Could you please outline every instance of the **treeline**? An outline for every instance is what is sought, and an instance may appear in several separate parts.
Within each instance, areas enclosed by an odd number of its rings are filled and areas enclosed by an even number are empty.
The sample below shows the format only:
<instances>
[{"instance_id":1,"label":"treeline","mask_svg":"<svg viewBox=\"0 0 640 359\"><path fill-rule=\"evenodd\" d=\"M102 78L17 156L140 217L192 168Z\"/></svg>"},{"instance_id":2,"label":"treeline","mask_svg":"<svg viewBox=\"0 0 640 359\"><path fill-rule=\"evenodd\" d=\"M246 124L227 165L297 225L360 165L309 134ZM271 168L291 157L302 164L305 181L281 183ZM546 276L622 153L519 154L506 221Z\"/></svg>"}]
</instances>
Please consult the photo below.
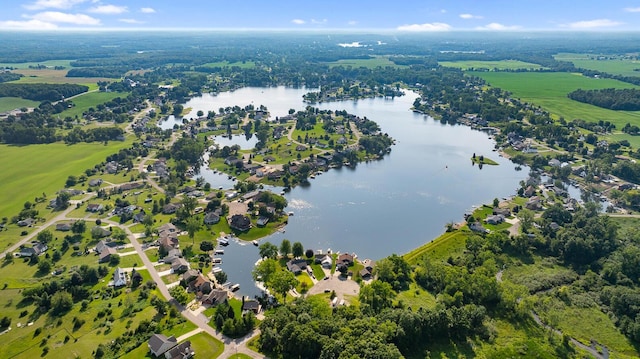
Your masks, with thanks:
<instances>
[{"instance_id":1,"label":"treeline","mask_svg":"<svg viewBox=\"0 0 640 359\"><path fill-rule=\"evenodd\" d=\"M42 83L32 84L4 83L0 83L0 97L17 97L37 101L57 101L88 91L88 87L83 85L73 84L40 84Z\"/></svg>"},{"instance_id":2,"label":"treeline","mask_svg":"<svg viewBox=\"0 0 640 359\"><path fill-rule=\"evenodd\" d=\"M636 89L624 89L606 88L608 89L588 90L578 89L566 95L571 99L581 102L612 110L636 111L640 110L640 90Z\"/></svg>"},{"instance_id":3,"label":"treeline","mask_svg":"<svg viewBox=\"0 0 640 359\"><path fill-rule=\"evenodd\" d=\"M3 72L1 73L0 74L0 83L18 80L24 75L8 72Z\"/></svg>"},{"instance_id":4,"label":"treeline","mask_svg":"<svg viewBox=\"0 0 640 359\"><path fill-rule=\"evenodd\" d=\"M80 142L103 142L113 140L123 139L124 131L118 127L102 127L86 129L75 127L64 136L65 143L70 144L74 144Z\"/></svg>"},{"instance_id":5,"label":"treeline","mask_svg":"<svg viewBox=\"0 0 640 359\"><path fill-rule=\"evenodd\" d=\"M128 67L87 67L83 68L73 68L68 71L66 77L94 77L115 78L119 78L123 76L128 71Z\"/></svg>"}]
</instances>

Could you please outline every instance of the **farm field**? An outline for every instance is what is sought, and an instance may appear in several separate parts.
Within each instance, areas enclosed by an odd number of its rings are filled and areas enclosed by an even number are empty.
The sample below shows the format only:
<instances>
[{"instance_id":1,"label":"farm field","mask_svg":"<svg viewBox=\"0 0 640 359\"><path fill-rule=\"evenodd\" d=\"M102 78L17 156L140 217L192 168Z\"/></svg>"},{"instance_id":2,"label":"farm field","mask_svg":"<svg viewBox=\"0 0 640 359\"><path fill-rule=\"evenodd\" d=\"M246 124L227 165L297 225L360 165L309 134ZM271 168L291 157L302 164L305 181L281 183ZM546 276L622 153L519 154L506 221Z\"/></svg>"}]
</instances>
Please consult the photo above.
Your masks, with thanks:
<instances>
[{"instance_id":1,"label":"farm field","mask_svg":"<svg viewBox=\"0 0 640 359\"><path fill-rule=\"evenodd\" d=\"M24 107L36 107L41 103L39 102L25 99L14 97L0 97L0 112L5 112Z\"/></svg>"},{"instance_id":2,"label":"farm field","mask_svg":"<svg viewBox=\"0 0 640 359\"><path fill-rule=\"evenodd\" d=\"M397 68L406 68L409 66L403 65L398 65L388 59L388 57L377 57L369 59L345 59L326 63L331 67L342 66L350 66L355 68L362 67L372 69L378 67L384 67L389 66Z\"/></svg>"},{"instance_id":3,"label":"farm field","mask_svg":"<svg viewBox=\"0 0 640 359\"><path fill-rule=\"evenodd\" d=\"M50 197L64 186L64 182L69 175L80 175L84 170L104 161L107 156L131 145L131 139L123 142L111 142L107 147L101 143L81 143L70 146L62 143L29 145L30 146L16 146L0 145L0 162L4 166L0 174L0 181L3 185L0 194L0 201L3 205L0 210L0 217L11 217L17 214L26 200L33 201L35 196L39 196L44 192Z\"/></svg>"},{"instance_id":4,"label":"farm field","mask_svg":"<svg viewBox=\"0 0 640 359\"><path fill-rule=\"evenodd\" d=\"M594 58L599 55L589 54L560 53L554 56L554 58L559 61L565 61L572 62L576 67L605 72L610 74L626 76L640 76L640 71L633 71L640 69L640 61L627 59L613 58L609 55L602 55L608 58L600 60Z\"/></svg>"},{"instance_id":5,"label":"farm field","mask_svg":"<svg viewBox=\"0 0 640 359\"><path fill-rule=\"evenodd\" d=\"M117 97L125 97L128 95L126 93L114 92L89 92L76 97L71 100L75 105L74 107L66 110L60 113L59 116L62 118L70 117L73 118L82 116L82 113L90 108L109 101Z\"/></svg>"},{"instance_id":6,"label":"farm field","mask_svg":"<svg viewBox=\"0 0 640 359\"><path fill-rule=\"evenodd\" d=\"M596 79L585 77L579 74L563 73L528 73L486 72L469 72L469 74L483 78L492 86L512 92L514 97L538 105L550 112L556 118L563 117L568 121L575 119L581 119L594 122L601 120L609 121L615 124L618 131L627 123L640 125L640 111L614 111L568 99L567 94L577 89L634 88L638 87L624 82L608 79ZM636 148L640 143L640 138L620 134L611 136L612 139L619 140L627 139Z\"/></svg>"},{"instance_id":7,"label":"farm field","mask_svg":"<svg viewBox=\"0 0 640 359\"><path fill-rule=\"evenodd\" d=\"M502 70L532 69L538 69L542 68L540 65L531 63L524 62L516 60L488 61L471 61L440 61L439 65L447 67L452 67L459 68L463 70L476 69L481 69L483 68L488 69L491 71L495 69Z\"/></svg>"}]
</instances>

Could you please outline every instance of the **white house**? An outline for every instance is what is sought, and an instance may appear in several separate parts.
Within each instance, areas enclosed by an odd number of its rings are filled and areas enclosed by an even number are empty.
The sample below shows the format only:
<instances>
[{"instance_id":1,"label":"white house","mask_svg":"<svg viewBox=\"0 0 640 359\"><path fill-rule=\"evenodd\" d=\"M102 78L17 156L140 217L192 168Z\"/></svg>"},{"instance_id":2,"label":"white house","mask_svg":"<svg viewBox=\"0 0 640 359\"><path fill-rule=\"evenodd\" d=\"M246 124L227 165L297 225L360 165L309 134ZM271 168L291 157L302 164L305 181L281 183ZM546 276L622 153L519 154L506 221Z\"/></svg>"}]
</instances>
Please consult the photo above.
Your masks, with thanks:
<instances>
[{"instance_id":1,"label":"white house","mask_svg":"<svg viewBox=\"0 0 640 359\"><path fill-rule=\"evenodd\" d=\"M114 287L118 287L125 286L127 283L127 273L121 268L119 267L115 270L113 279L114 285Z\"/></svg>"}]
</instances>

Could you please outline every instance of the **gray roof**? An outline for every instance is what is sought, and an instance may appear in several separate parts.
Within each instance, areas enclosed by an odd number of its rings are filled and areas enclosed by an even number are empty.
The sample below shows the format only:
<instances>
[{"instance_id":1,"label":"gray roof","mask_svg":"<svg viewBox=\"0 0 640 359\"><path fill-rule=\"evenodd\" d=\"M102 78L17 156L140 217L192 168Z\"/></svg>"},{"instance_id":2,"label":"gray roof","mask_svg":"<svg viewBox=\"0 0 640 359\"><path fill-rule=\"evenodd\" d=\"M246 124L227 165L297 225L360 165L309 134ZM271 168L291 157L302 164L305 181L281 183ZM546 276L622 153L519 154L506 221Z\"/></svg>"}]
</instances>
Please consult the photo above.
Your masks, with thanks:
<instances>
[{"instance_id":1,"label":"gray roof","mask_svg":"<svg viewBox=\"0 0 640 359\"><path fill-rule=\"evenodd\" d=\"M177 343L177 339L174 336L168 337L162 334L155 334L151 336L148 342L148 346L152 352L158 355L163 354L158 352L164 344L168 344L174 347Z\"/></svg>"}]
</instances>

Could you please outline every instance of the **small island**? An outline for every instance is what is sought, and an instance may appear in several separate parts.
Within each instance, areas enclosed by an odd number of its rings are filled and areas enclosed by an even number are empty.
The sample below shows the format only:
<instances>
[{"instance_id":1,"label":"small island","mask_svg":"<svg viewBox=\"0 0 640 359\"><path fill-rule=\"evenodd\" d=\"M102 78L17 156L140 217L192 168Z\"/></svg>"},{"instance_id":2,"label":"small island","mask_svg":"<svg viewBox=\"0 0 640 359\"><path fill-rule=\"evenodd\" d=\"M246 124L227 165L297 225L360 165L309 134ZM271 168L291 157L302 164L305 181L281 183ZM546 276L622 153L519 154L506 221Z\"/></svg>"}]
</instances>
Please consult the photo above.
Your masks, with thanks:
<instances>
[{"instance_id":1,"label":"small island","mask_svg":"<svg viewBox=\"0 0 640 359\"><path fill-rule=\"evenodd\" d=\"M486 165L491 165L495 166L499 165L498 163L482 155L476 156L475 152L471 158L473 164Z\"/></svg>"}]
</instances>

